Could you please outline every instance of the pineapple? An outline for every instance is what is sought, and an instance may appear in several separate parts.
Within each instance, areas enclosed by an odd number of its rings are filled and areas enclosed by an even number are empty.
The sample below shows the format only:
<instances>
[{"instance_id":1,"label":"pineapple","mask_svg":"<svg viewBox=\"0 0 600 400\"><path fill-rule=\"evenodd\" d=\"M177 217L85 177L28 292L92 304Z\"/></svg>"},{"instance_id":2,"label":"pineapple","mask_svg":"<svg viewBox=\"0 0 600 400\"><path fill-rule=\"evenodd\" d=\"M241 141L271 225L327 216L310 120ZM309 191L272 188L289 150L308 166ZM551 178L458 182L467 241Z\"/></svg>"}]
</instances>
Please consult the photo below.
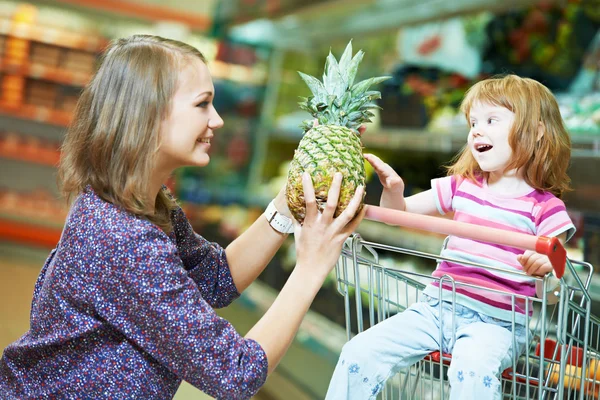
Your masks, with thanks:
<instances>
[{"instance_id":1,"label":"pineapple","mask_svg":"<svg viewBox=\"0 0 600 400\"><path fill-rule=\"evenodd\" d=\"M312 96L301 99L300 108L310 113L313 118L303 122L302 127L305 133L297 148L289 169L286 190L287 204L293 216L298 222L303 223L305 216L305 204L301 176L306 171L311 175L315 191L315 196L320 211L326 206L328 191L336 172L341 172L343 176L342 184L337 208L335 212L335 218L347 207L359 185L365 185L365 172L359 128L365 122L371 122L370 118L375 115L368 110L380 107L373 102L381 97L380 92L367 90L372 86L384 81L390 77L375 77L353 84L359 64L365 53L361 50L352 57L352 42L350 41L338 62L330 52L326 60L323 82L312 76L298 72L312 92ZM314 119L318 120L318 125L314 126Z\"/></svg>"}]
</instances>

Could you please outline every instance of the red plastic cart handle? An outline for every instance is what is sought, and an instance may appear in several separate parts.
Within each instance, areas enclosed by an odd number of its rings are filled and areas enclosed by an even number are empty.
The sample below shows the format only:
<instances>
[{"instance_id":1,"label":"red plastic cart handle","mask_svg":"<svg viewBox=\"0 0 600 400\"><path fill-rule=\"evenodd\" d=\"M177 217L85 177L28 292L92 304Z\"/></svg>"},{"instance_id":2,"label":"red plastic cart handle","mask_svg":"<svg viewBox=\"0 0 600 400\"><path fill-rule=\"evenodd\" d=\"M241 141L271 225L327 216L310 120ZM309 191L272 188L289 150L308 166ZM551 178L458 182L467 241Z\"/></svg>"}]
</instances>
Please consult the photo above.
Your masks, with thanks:
<instances>
[{"instance_id":1,"label":"red plastic cart handle","mask_svg":"<svg viewBox=\"0 0 600 400\"><path fill-rule=\"evenodd\" d=\"M529 235L495 228L485 227L479 225L402 211L367 205L365 218L370 220L448 235L452 235L475 240L487 242L534 251L548 256L554 270L556 277L560 278L564 275L566 259L566 252L559 240L555 237L548 237Z\"/></svg>"}]
</instances>

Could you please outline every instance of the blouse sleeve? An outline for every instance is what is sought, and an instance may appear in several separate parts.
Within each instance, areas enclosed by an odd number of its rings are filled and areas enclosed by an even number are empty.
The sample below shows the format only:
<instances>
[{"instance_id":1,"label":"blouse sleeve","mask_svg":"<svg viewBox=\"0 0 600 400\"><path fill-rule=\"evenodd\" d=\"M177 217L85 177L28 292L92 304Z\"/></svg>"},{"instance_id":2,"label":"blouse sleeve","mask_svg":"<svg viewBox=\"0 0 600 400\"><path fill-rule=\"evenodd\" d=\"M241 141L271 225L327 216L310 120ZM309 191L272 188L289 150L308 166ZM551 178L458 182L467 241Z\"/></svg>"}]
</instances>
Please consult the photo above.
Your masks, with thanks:
<instances>
[{"instance_id":1,"label":"blouse sleeve","mask_svg":"<svg viewBox=\"0 0 600 400\"><path fill-rule=\"evenodd\" d=\"M176 248L168 238L159 229L148 229L117 237L110 245L119 249L100 280L93 301L99 316L177 376L216 398L247 399L254 395L265 382L268 368L266 354L259 344L253 340L241 337L229 322L219 317L205 300L196 284L184 270ZM219 254L218 250L206 248L204 253L215 253L207 257Z\"/></svg>"},{"instance_id":2,"label":"blouse sleeve","mask_svg":"<svg viewBox=\"0 0 600 400\"><path fill-rule=\"evenodd\" d=\"M177 249L184 267L189 275L197 285L204 299L214 308L218 308L227 306L240 295L233 280L226 257L225 251L219 244L210 242L194 232L192 227L181 208L177 208L173 213L172 220L177 243Z\"/></svg>"}]
</instances>

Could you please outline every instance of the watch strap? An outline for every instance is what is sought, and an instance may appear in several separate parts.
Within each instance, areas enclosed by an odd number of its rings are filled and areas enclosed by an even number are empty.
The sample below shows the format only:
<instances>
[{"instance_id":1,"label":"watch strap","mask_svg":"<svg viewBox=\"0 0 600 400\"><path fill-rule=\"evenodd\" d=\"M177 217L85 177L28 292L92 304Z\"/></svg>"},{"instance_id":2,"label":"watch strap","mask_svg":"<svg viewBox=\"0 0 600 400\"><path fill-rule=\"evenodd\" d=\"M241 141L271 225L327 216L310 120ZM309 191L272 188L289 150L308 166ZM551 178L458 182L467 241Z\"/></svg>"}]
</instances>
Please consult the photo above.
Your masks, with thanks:
<instances>
[{"instance_id":1,"label":"watch strap","mask_svg":"<svg viewBox=\"0 0 600 400\"><path fill-rule=\"evenodd\" d=\"M280 213L275 206L273 201L271 201L265 210L264 215L268 221L271 226L278 232L287 234L294 232L294 223L292 219Z\"/></svg>"}]
</instances>

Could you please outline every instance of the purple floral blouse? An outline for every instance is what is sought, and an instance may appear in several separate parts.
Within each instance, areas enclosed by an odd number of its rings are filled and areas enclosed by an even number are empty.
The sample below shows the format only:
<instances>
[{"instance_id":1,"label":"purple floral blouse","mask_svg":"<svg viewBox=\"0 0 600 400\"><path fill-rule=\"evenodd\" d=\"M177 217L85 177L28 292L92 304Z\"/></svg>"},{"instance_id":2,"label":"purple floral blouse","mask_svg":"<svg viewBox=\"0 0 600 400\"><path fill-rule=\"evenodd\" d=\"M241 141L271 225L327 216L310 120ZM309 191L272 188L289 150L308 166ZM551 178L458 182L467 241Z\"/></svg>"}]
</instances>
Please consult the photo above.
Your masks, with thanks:
<instances>
[{"instance_id":1,"label":"purple floral blouse","mask_svg":"<svg viewBox=\"0 0 600 400\"><path fill-rule=\"evenodd\" d=\"M223 248L194 233L182 210L178 208L173 215L174 230L169 236L151 222L136 217L113 204L104 201L89 188L76 201L67 219L61 240L44 265L34 288L29 332L5 349L0 362L0 399L172 399L183 379L217 399L247 399L254 395L265 382L268 366L265 352L256 341L242 338L230 324L215 313L213 307L225 307L239 295L233 282Z\"/></svg>"}]
</instances>

